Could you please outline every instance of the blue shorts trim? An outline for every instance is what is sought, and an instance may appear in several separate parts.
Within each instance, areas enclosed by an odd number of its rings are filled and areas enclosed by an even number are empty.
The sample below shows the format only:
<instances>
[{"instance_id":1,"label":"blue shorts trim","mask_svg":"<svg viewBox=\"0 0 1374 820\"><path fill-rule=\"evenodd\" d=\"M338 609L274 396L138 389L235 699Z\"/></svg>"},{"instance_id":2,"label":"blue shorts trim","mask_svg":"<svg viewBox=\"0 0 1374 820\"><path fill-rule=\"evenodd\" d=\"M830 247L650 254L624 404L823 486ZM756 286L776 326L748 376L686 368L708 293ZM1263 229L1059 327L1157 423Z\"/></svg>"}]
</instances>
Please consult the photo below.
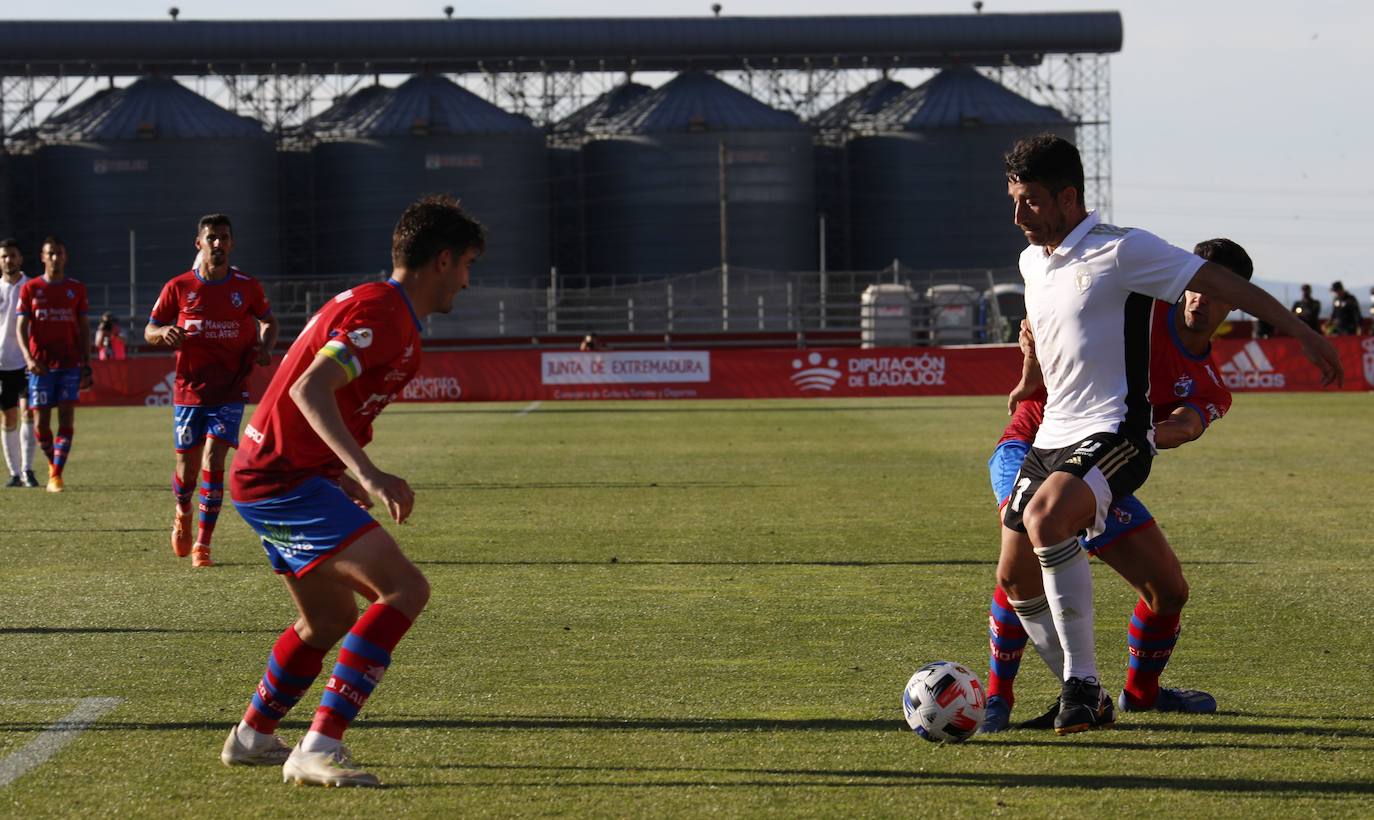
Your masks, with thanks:
<instances>
[{"instance_id":1,"label":"blue shorts trim","mask_svg":"<svg viewBox=\"0 0 1374 820\"><path fill-rule=\"evenodd\" d=\"M1030 448L1030 443L1022 440L1010 439L999 444L990 458L988 464L992 488L999 507L1008 499L1011 494L1015 479Z\"/></svg>"},{"instance_id":2,"label":"blue shorts trim","mask_svg":"<svg viewBox=\"0 0 1374 820\"><path fill-rule=\"evenodd\" d=\"M48 373L40 375L29 373L28 379L29 406L37 408L48 408L61 404L78 403L81 377L81 368L64 368L62 369L51 369Z\"/></svg>"},{"instance_id":3,"label":"blue shorts trim","mask_svg":"<svg viewBox=\"0 0 1374 820\"><path fill-rule=\"evenodd\" d=\"M238 447L241 422L244 410L244 403L232 403L212 407L181 405L174 405L174 447L178 453L184 453L201 446L207 436L227 443L232 447Z\"/></svg>"},{"instance_id":4,"label":"blue shorts trim","mask_svg":"<svg viewBox=\"0 0 1374 820\"><path fill-rule=\"evenodd\" d=\"M1112 503L1107 511L1104 533L1082 543L1090 555L1097 555L1126 535L1155 524L1153 517L1146 507L1135 496L1131 495ZM1011 494L1018 473L1030 447L1028 442L1012 439L999 444L988 462L991 484L999 505L1004 504Z\"/></svg>"},{"instance_id":5,"label":"blue shorts trim","mask_svg":"<svg viewBox=\"0 0 1374 820\"><path fill-rule=\"evenodd\" d=\"M302 577L328 558L379 525L366 511L356 505L337 484L321 477L313 477L283 495L251 502L233 501L235 508L260 538L269 561L276 573Z\"/></svg>"}]
</instances>

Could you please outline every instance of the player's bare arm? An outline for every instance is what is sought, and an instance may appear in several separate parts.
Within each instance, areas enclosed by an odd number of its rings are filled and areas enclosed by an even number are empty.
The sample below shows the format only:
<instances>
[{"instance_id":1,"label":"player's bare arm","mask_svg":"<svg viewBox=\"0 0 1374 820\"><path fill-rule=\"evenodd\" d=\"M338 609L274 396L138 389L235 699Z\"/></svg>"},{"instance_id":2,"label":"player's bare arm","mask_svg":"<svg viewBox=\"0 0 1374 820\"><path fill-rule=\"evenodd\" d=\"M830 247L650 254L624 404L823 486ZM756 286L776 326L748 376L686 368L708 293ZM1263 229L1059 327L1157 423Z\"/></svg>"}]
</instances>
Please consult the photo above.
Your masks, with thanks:
<instances>
[{"instance_id":1,"label":"player's bare arm","mask_svg":"<svg viewBox=\"0 0 1374 820\"><path fill-rule=\"evenodd\" d=\"M273 351L275 347L278 335L279 327L274 315L269 314L265 317L258 319L258 326L259 334L256 364L265 367L271 364Z\"/></svg>"},{"instance_id":2,"label":"player's bare arm","mask_svg":"<svg viewBox=\"0 0 1374 820\"><path fill-rule=\"evenodd\" d=\"M1018 342L1023 355L1023 367L1020 381L1008 395L1008 415L1014 414L1018 404L1036 394L1044 386L1043 375L1035 355L1034 340L1028 321L1022 319Z\"/></svg>"},{"instance_id":3,"label":"player's bare arm","mask_svg":"<svg viewBox=\"0 0 1374 820\"><path fill-rule=\"evenodd\" d=\"M1199 269L1186 288L1235 306L1271 324L1278 330L1298 340L1302 346L1303 354L1321 371L1323 385L1333 384L1340 386L1343 382L1343 369L1338 354L1333 345L1266 292L1221 265L1209 262Z\"/></svg>"},{"instance_id":4,"label":"player's bare arm","mask_svg":"<svg viewBox=\"0 0 1374 820\"><path fill-rule=\"evenodd\" d=\"M144 338L149 344L162 345L176 349L180 348L185 339L185 330L177 325L170 325L160 326L151 322L145 327Z\"/></svg>"},{"instance_id":5,"label":"player's bare arm","mask_svg":"<svg viewBox=\"0 0 1374 820\"><path fill-rule=\"evenodd\" d=\"M362 488L371 496L380 500L396 523L404 523L413 509L414 493L403 478L383 472L375 466L350 434L337 405L335 393L349 382L348 375L342 366L329 357L318 355L290 389L289 395L320 438L356 477Z\"/></svg>"},{"instance_id":6,"label":"player's bare arm","mask_svg":"<svg viewBox=\"0 0 1374 820\"><path fill-rule=\"evenodd\" d=\"M27 371L35 375L45 375L48 371L47 367L33 358L30 352L31 318L21 314L17 321L16 331L25 360Z\"/></svg>"},{"instance_id":7,"label":"player's bare arm","mask_svg":"<svg viewBox=\"0 0 1374 820\"><path fill-rule=\"evenodd\" d=\"M1156 423L1155 428L1155 444L1158 449L1172 449L1200 438L1206 429L1197 411L1187 406L1181 406L1174 409L1169 417Z\"/></svg>"}]
</instances>

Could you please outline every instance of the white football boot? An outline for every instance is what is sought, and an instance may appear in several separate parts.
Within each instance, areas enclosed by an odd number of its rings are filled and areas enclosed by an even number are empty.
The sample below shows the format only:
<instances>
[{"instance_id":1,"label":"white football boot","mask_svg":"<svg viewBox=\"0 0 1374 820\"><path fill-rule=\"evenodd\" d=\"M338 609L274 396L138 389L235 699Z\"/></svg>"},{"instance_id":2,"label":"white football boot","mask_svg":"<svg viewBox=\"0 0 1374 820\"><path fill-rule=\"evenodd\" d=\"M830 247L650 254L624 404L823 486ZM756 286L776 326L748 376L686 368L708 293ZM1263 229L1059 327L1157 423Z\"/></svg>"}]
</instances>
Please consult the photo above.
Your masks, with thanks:
<instances>
[{"instance_id":1,"label":"white football boot","mask_svg":"<svg viewBox=\"0 0 1374 820\"><path fill-rule=\"evenodd\" d=\"M239 737L236 726L230 733L223 746L220 758L222 763L227 766L244 765L282 765L291 754L291 749L275 734L266 735L255 732L255 742L251 744L244 743Z\"/></svg>"},{"instance_id":2,"label":"white football boot","mask_svg":"<svg viewBox=\"0 0 1374 820\"><path fill-rule=\"evenodd\" d=\"M304 752L298 745L290 754L283 765L283 782L300 784L341 787L378 787L382 785L375 775L356 769L348 768L349 758L342 748L334 752Z\"/></svg>"}]
</instances>

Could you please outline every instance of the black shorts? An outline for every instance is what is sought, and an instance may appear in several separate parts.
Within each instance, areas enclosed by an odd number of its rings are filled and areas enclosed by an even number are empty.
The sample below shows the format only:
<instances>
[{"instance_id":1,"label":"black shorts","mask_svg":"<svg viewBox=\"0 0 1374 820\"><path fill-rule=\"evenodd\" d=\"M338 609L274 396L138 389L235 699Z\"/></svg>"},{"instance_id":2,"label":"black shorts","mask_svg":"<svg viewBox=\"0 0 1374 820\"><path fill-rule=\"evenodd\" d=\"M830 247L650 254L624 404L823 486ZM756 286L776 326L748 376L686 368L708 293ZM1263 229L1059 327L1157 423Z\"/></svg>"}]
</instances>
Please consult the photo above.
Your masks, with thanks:
<instances>
[{"instance_id":1,"label":"black shorts","mask_svg":"<svg viewBox=\"0 0 1374 820\"><path fill-rule=\"evenodd\" d=\"M1031 447L1018 473L1004 511L1004 523L1008 528L1026 533L1022 515L1030 500L1049 476L1055 472L1067 472L1085 481L1096 496L1097 510L1093 524L1081 534L1090 539L1102 533L1105 528L1107 513L1113 501L1134 493L1148 479L1153 459L1153 449L1147 441L1117 433L1095 433L1075 444L1064 448L1049 450Z\"/></svg>"},{"instance_id":2,"label":"black shorts","mask_svg":"<svg viewBox=\"0 0 1374 820\"><path fill-rule=\"evenodd\" d=\"M0 371L0 410L9 410L17 406L21 398L27 396L27 379L26 370L22 369Z\"/></svg>"}]
</instances>

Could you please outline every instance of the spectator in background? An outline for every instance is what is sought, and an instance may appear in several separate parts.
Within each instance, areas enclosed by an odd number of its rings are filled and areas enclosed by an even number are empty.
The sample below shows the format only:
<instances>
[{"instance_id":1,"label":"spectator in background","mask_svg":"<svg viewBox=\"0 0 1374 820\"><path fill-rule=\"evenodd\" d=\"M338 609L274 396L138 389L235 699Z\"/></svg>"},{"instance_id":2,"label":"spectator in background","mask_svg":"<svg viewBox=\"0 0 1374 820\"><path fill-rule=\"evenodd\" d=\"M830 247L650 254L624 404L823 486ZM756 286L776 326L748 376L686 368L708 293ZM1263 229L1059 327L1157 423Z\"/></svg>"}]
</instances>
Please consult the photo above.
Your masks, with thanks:
<instances>
[{"instance_id":1,"label":"spectator in background","mask_svg":"<svg viewBox=\"0 0 1374 820\"><path fill-rule=\"evenodd\" d=\"M1370 318L1371 322L1369 331L1371 335L1374 335L1374 287L1371 287L1370 295L1369 310Z\"/></svg>"},{"instance_id":2,"label":"spectator in background","mask_svg":"<svg viewBox=\"0 0 1374 820\"><path fill-rule=\"evenodd\" d=\"M1327 329L1329 335L1335 336L1354 335L1359 335L1361 328L1361 318L1359 306L1353 295L1348 292L1340 281L1334 281L1330 287L1333 294L1332 310Z\"/></svg>"},{"instance_id":3,"label":"spectator in background","mask_svg":"<svg viewBox=\"0 0 1374 820\"><path fill-rule=\"evenodd\" d=\"M589 333L585 335L580 344L579 350L584 352L601 350L604 349L604 345L599 339L595 333Z\"/></svg>"},{"instance_id":4,"label":"spectator in background","mask_svg":"<svg viewBox=\"0 0 1374 820\"><path fill-rule=\"evenodd\" d=\"M1301 289L1301 298L1292 304L1292 312L1315 331L1321 332L1320 312L1321 308L1320 302L1312 297L1311 284L1302 284Z\"/></svg>"},{"instance_id":5,"label":"spectator in background","mask_svg":"<svg viewBox=\"0 0 1374 820\"><path fill-rule=\"evenodd\" d=\"M126 344L119 324L112 313L107 311L102 316L95 337L95 346L97 350L97 356L100 361L115 360L123 360L127 357Z\"/></svg>"},{"instance_id":6,"label":"spectator in background","mask_svg":"<svg viewBox=\"0 0 1374 820\"><path fill-rule=\"evenodd\" d=\"M1252 331L1252 337L1256 339L1266 339L1271 338L1274 334L1274 327L1269 323L1257 317L1254 321Z\"/></svg>"}]
</instances>

